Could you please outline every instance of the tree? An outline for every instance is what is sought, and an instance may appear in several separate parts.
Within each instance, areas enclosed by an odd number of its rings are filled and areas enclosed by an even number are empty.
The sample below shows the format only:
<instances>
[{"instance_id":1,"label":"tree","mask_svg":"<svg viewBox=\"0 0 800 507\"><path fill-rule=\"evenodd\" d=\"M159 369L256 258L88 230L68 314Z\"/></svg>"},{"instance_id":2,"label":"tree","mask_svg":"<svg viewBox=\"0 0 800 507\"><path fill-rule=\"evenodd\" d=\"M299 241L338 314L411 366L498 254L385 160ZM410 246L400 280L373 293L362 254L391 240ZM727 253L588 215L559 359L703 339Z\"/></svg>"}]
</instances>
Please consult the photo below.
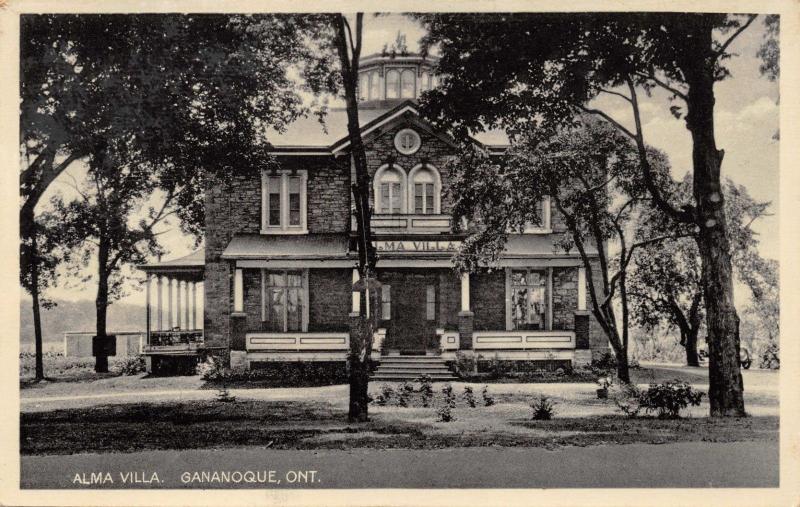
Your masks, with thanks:
<instances>
[{"instance_id":1,"label":"tree","mask_svg":"<svg viewBox=\"0 0 800 507\"><path fill-rule=\"evenodd\" d=\"M631 239L639 208L648 205L648 194L640 173L638 155L632 143L612 127L591 118L585 118L573 126L554 129L532 129L521 133L502 161L493 160L480 148L473 145L464 148L464 155L453 161L451 168L456 175L453 191L456 222L463 217L475 224L457 257L460 269L473 271L500 258L510 231L520 230L528 223L540 223L539 203L546 196L553 200L558 211L565 219L567 229L559 243L565 251L577 249L586 270L593 315L606 335L617 359L617 377L624 382L630 382L628 360L629 324L628 268L637 250L674 237L674 232L659 232L651 237ZM660 179L669 173L664 155L653 152L650 158L658 164Z\"/></svg>"},{"instance_id":2,"label":"tree","mask_svg":"<svg viewBox=\"0 0 800 507\"><path fill-rule=\"evenodd\" d=\"M419 16L427 28L426 45L438 45L440 51L439 72L446 76L443 86L427 95L425 110L432 121L441 125L452 125L456 133L479 131L492 126L503 126L511 135L530 124L571 121L577 112L588 112L606 120L637 144L642 175L654 205L676 220L699 228L696 241L700 253L709 346L709 395L711 416L744 416L743 385L740 371L738 318L733 301L733 284L728 227L721 187L720 173L724 152L716 147L714 121L714 84L730 75L725 65L732 42L755 21L756 15L661 13L557 14L482 14L478 16L466 14L428 14ZM693 183L693 202L677 210L656 184L642 130L638 93L662 88L674 103L672 113L684 119L692 137ZM630 129L603 110L591 107L588 103L602 93L621 99L630 111L634 127Z\"/></svg>"},{"instance_id":3,"label":"tree","mask_svg":"<svg viewBox=\"0 0 800 507\"><path fill-rule=\"evenodd\" d=\"M698 366L697 341L705 312L699 254L692 229L675 221L657 208L650 208L643 211L637 236L646 237L682 228L687 237L682 239L649 246L641 250L634 260L631 292L634 320L650 331L663 322L680 332L680 344L685 348L687 365ZM734 272L755 294L759 292L759 283L755 274L764 263L757 250L759 241L751 226L758 219L765 216L769 203L758 202L752 199L745 188L735 184L731 179L725 179L724 190L726 213L730 217L731 253ZM691 181L688 177L673 186L669 193L678 205L691 200Z\"/></svg>"},{"instance_id":4,"label":"tree","mask_svg":"<svg viewBox=\"0 0 800 507\"><path fill-rule=\"evenodd\" d=\"M377 257L370 226L371 214L369 199L370 180L365 151L359 124L357 94L359 62L362 44L363 13L357 13L354 33L347 19L343 14L332 15L331 24L335 31L334 45L339 58L341 78L347 113L347 125L351 151L351 159L355 167L356 181L351 186L355 207L357 230L358 268L361 282L357 288L362 293L359 320L356 332L351 338L349 357L350 383L349 420L360 422L368 420L368 386L373 334L376 326L377 282L375 268ZM372 314L368 314L367 308L373 309ZM369 297L370 305L365 305Z\"/></svg>"},{"instance_id":5,"label":"tree","mask_svg":"<svg viewBox=\"0 0 800 507\"><path fill-rule=\"evenodd\" d=\"M21 282L33 297L33 315L38 313L43 253L33 215L45 191L70 166L104 150L109 140L126 139L152 167L162 167L163 187L180 180L185 190L175 196L182 229L200 238L204 221L202 185L209 171L225 179L243 168L267 165L271 160L263 129L269 125L279 130L304 111L302 100L286 70L307 55L294 22L284 16L174 15L46 15L23 15L21 22L21 84L20 143L23 159L20 186ZM41 326L37 317L35 328L37 343L41 343Z\"/></svg>"},{"instance_id":6,"label":"tree","mask_svg":"<svg viewBox=\"0 0 800 507\"><path fill-rule=\"evenodd\" d=\"M103 151L91 155L86 182L82 186L76 181L73 187L80 198L67 202L58 195L51 200L51 210L47 214L50 221L57 224L62 243L74 242L77 250L72 267L76 274L89 267L93 258L97 261L96 332L97 339L104 343L107 338L107 310L109 305L124 295L124 283L128 277L122 271L126 266L145 263L149 257L162 255L163 251L158 242L155 227L178 210L174 207L176 196L184 190L178 181L172 180L169 188L162 188L165 194L158 209L143 207L159 187L166 185L160 172L137 158L137 152L131 152L132 146L123 140L113 140ZM108 372L108 356L99 349L96 356L96 372ZM89 281L89 276L82 279L84 283Z\"/></svg>"}]
</instances>

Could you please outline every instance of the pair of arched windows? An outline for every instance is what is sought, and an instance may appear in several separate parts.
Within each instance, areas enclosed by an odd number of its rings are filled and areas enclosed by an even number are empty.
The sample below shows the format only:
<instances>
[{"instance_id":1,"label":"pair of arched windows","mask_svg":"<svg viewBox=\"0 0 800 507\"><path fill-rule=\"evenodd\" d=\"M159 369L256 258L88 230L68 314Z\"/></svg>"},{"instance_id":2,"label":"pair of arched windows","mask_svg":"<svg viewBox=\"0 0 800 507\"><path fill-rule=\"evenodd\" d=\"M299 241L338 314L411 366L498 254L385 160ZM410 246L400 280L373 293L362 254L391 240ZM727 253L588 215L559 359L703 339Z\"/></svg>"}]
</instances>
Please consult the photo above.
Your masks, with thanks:
<instances>
[{"instance_id":1,"label":"pair of arched windows","mask_svg":"<svg viewBox=\"0 0 800 507\"><path fill-rule=\"evenodd\" d=\"M400 165L383 165L375 174L373 186L376 214L441 214L441 180L438 171L432 166L425 164L421 164L415 167L407 174Z\"/></svg>"},{"instance_id":2,"label":"pair of arched windows","mask_svg":"<svg viewBox=\"0 0 800 507\"><path fill-rule=\"evenodd\" d=\"M416 94L416 73L414 69L396 70L393 69L386 72L386 99L407 98L415 98Z\"/></svg>"}]
</instances>

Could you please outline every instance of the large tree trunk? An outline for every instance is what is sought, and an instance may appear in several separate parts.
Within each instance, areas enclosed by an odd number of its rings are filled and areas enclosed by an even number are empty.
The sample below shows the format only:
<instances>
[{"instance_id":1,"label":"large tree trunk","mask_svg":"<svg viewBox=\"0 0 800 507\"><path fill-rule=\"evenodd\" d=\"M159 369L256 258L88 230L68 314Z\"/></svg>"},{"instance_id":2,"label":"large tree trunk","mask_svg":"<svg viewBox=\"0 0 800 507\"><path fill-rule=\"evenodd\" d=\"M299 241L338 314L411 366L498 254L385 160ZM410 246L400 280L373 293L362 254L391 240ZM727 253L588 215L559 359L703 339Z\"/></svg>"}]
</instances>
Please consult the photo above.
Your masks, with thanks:
<instances>
[{"instance_id":1,"label":"large tree trunk","mask_svg":"<svg viewBox=\"0 0 800 507\"><path fill-rule=\"evenodd\" d=\"M106 268L108 261L109 254L107 242L101 238L100 245L98 252L98 288L96 300L96 333L97 339L102 345L97 352L95 371L98 373L108 373L108 357L105 353L105 344L107 337L107 329L106 331L108 300L109 293L108 278L109 274Z\"/></svg>"},{"instance_id":2,"label":"large tree trunk","mask_svg":"<svg viewBox=\"0 0 800 507\"><path fill-rule=\"evenodd\" d=\"M35 225L30 228L31 234L31 238L30 257L28 261L28 266L31 273L31 285L30 290L32 298L32 307L34 324L35 344L35 380L44 380L43 359L43 348L42 331L40 311L38 269L38 250Z\"/></svg>"},{"instance_id":3,"label":"large tree trunk","mask_svg":"<svg viewBox=\"0 0 800 507\"><path fill-rule=\"evenodd\" d=\"M686 333L684 338L684 342L687 366L694 367L699 367L699 358L697 348L697 341L699 329L695 328Z\"/></svg>"},{"instance_id":4,"label":"large tree trunk","mask_svg":"<svg viewBox=\"0 0 800 507\"><path fill-rule=\"evenodd\" d=\"M731 257L720 177L721 165L724 153L716 148L714 133L713 55L711 45L711 24L704 24L691 31L692 59L684 62L683 71L689 86L687 101L687 126L693 139L693 157L694 192L699 230L697 241L702 262L703 293L707 311L707 326L709 349L709 389L710 411L712 417L744 416L743 385L739 360L739 319L734 306Z\"/></svg>"},{"instance_id":5,"label":"large tree trunk","mask_svg":"<svg viewBox=\"0 0 800 507\"><path fill-rule=\"evenodd\" d=\"M357 236L356 241L359 260L358 268L364 287L361 291L361 310L358 322L351 337L350 352L350 398L348 418L353 422L368 421L368 392L369 372L375 317L377 309L374 301L369 302L370 314L366 311L366 300L375 294L373 283L375 276L376 253L373 245L370 224L369 190L370 180L358 117L357 89L359 61L361 46L363 13L358 13L355 34L351 32L343 15L334 15L333 19L346 103L348 135L350 143L352 161L356 175L356 182L352 186L357 226ZM348 32L353 39L348 40Z\"/></svg>"}]
</instances>

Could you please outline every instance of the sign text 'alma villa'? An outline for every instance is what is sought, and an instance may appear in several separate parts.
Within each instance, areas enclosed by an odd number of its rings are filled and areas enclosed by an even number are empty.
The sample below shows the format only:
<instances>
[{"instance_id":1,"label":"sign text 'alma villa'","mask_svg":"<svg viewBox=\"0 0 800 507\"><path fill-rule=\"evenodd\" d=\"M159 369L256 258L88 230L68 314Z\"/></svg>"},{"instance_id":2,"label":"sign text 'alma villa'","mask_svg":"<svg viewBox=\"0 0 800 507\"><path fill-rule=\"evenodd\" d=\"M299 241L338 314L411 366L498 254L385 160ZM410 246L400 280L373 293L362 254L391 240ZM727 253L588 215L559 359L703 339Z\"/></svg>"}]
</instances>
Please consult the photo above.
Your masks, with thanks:
<instances>
[{"instance_id":1,"label":"sign text 'alma villa'","mask_svg":"<svg viewBox=\"0 0 800 507\"><path fill-rule=\"evenodd\" d=\"M460 246L461 241L430 241L426 240L412 241L389 241L383 240L374 242L376 249L380 252L396 252L419 253L440 253L455 252Z\"/></svg>"}]
</instances>

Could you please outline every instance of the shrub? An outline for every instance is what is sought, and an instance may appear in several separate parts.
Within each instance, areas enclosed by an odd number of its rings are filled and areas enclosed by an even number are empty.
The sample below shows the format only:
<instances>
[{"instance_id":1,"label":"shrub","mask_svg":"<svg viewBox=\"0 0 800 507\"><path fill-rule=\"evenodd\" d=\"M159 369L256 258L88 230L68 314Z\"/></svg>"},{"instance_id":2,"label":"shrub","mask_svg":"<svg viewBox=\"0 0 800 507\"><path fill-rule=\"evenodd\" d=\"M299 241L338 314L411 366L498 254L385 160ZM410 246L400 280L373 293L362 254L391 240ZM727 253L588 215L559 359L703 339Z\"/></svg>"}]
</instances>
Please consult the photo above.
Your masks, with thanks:
<instances>
[{"instance_id":1,"label":"shrub","mask_svg":"<svg viewBox=\"0 0 800 507\"><path fill-rule=\"evenodd\" d=\"M116 374L125 376L134 375L144 372L146 369L146 363L143 355L137 355L133 356L127 356L120 360L115 362L113 369Z\"/></svg>"},{"instance_id":2,"label":"shrub","mask_svg":"<svg viewBox=\"0 0 800 507\"><path fill-rule=\"evenodd\" d=\"M612 376L615 373L617 365L616 359L613 354L609 352L605 352L601 357L592 360L588 367L597 378Z\"/></svg>"},{"instance_id":3,"label":"shrub","mask_svg":"<svg viewBox=\"0 0 800 507\"><path fill-rule=\"evenodd\" d=\"M779 369L780 365L779 352L780 354L779 344L771 340L764 348L761 353L759 359L759 367L765 369Z\"/></svg>"},{"instance_id":4,"label":"shrub","mask_svg":"<svg viewBox=\"0 0 800 507\"><path fill-rule=\"evenodd\" d=\"M442 389L442 393L444 396L444 403L451 408L455 408L456 404L456 398L454 394L452 386L450 384L446 384Z\"/></svg>"},{"instance_id":5,"label":"shrub","mask_svg":"<svg viewBox=\"0 0 800 507\"><path fill-rule=\"evenodd\" d=\"M390 402L395 393L393 388L387 384L383 384L380 389L380 394L373 400L377 404L383 406Z\"/></svg>"},{"instance_id":6,"label":"shrub","mask_svg":"<svg viewBox=\"0 0 800 507\"><path fill-rule=\"evenodd\" d=\"M484 406L491 406L495 404L494 398L488 393L488 385L485 385L482 390L482 397L484 404Z\"/></svg>"},{"instance_id":7,"label":"shrub","mask_svg":"<svg viewBox=\"0 0 800 507\"><path fill-rule=\"evenodd\" d=\"M642 408L641 403L641 399L642 393L635 385L622 383L614 387L611 394L612 399L620 411L621 411L628 417L633 418L637 416Z\"/></svg>"},{"instance_id":8,"label":"shrub","mask_svg":"<svg viewBox=\"0 0 800 507\"><path fill-rule=\"evenodd\" d=\"M696 391L686 382L676 379L659 384L651 384L647 390L641 395L640 400L641 407L650 412L657 412L659 418L680 418L680 410L685 408L690 405L698 406L704 393Z\"/></svg>"},{"instance_id":9,"label":"shrub","mask_svg":"<svg viewBox=\"0 0 800 507\"><path fill-rule=\"evenodd\" d=\"M448 403L443 404L437 411L438 416L440 422L450 422L455 419L452 414L451 407Z\"/></svg>"},{"instance_id":10,"label":"shrub","mask_svg":"<svg viewBox=\"0 0 800 507\"><path fill-rule=\"evenodd\" d=\"M550 420L555 414L554 407L555 403L551 399L544 395L541 395L530 405L533 411L533 416L531 417L535 420Z\"/></svg>"},{"instance_id":11,"label":"shrub","mask_svg":"<svg viewBox=\"0 0 800 507\"><path fill-rule=\"evenodd\" d=\"M407 382L402 382L404 383L400 386L398 400L398 405L402 407L408 407L408 401L411 395L414 391L414 388Z\"/></svg>"},{"instance_id":12,"label":"shrub","mask_svg":"<svg viewBox=\"0 0 800 507\"><path fill-rule=\"evenodd\" d=\"M225 369L223 363L217 358L210 356L203 362L198 364L196 371L200 375L203 380L221 380L225 379Z\"/></svg>"},{"instance_id":13,"label":"shrub","mask_svg":"<svg viewBox=\"0 0 800 507\"><path fill-rule=\"evenodd\" d=\"M456 360L455 365L456 371L459 376L472 375L476 371L477 361L474 355L469 356L460 351L456 352Z\"/></svg>"},{"instance_id":14,"label":"shrub","mask_svg":"<svg viewBox=\"0 0 800 507\"><path fill-rule=\"evenodd\" d=\"M423 407L428 407L432 398L434 393L432 385L431 378L429 375L423 375L416 381L420 382L419 392L421 397L421 402Z\"/></svg>"},{"instance_id":15,"label":"shrub","mask_svg":"<svg viewBox=\"0 0 800 507\"><path fill-rule=\"evenodd\" d=\"M470 386L464 386L464 393L461 395L469 407L474 408L476 407L476 402L473 390Z\"/></svg>"}]
</instances>

